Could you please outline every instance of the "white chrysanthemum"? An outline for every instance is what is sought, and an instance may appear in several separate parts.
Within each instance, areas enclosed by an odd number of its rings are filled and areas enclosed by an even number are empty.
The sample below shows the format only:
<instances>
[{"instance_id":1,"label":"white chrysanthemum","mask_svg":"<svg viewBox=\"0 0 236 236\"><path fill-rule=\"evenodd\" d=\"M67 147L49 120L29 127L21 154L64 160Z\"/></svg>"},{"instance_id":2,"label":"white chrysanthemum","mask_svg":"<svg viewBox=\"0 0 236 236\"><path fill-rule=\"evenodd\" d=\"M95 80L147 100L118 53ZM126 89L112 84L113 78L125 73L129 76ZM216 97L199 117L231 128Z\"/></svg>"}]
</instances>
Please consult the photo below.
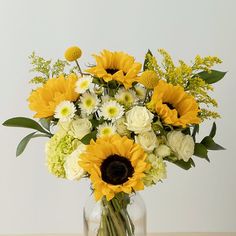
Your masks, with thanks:
<instances>
[{"instance_id":1,"label":"white chrysanthemum","mask_svg":"<svg viewBox=\"0 0 236 236\"><path fill-rule=\"evenodd\" d=\"M58 104L55 110L55 113L54 117L59 119L60 121L65 122L70 121L74 116L76 111L76 107L75 106L72 102L68 101L63 101L59 104Z\"/></svg>"},{"instance_id":2,"label":"white chrysanthemum","mask_svg":"<svg viewBox=\"0 0 236 236\"><path fill-rule=\"evenodd\" d=\"M116 127L114 125L110 124L109 124L105 122L105 123L102 124L98 126L97 131L98 129L97 137L101 137L108 136L112 135L116 133Z\"/></svg>"},{"instance_id":3,"label":"white chrysanthemum","mask_svg":"<svg viewBox=\"0 0 236 236\"><path fill-rule=\"evenodd\" d=\"M117 93L116 92L115 98L118 102L126 106L130 106L134 104L137 100L137 98L135 92L132 90L127 90L123 88L120 88Z\"/></svg>"},{"instance_id":4,"label":"white chrysanthemum","mask_svg":"<svg viewBox=\"0 0 236 236\"><path fill-rule=\"evenodd\" d=\"M142 86L138 84L134 86L135 92L136 92L136 96L141 100L144 100L146 95L146 89Z\"/></svg>"},{"instance_id":5,"label":"white chrysanthemum","mask_svg":"<svg viewBox=\"0 0 236 236\"><path fill-rule=\"evenodd\" d=\"M97 107L99 103L99 100L95 94L91 94L86 92L87 93L85 93L80 97L80 101L81 101L79 104L80 110L81 108L82 113L86 113L85 114L89 115L97 110Z\"/></svg>"},{"instance_id":6,"label":"white chrysanthemum","mask_svg":"<svg viewBox=\"0 0 236 236\"><path fill-rule=\"evenodd\" d=\"M76 81L76 86L75 91L80 94L84 93L89 89L90 85L91 84L93 79L92 78L90 75L85 75L87 76L84 76L78 79L77 83Z\"/></svg>"},{"instance_id":7,"label":"white chrysanthemum","mask_svg":"<svg viewBox=\"0 0 236 236\"><path fill-rule=\"evenodd\" d=\"M100 115L104 117L104 119L113 121L113 122L120 118L121 118L124 113L124 109L122 105L115 101L110 101L106 102L102 105Z\"/></svg>"}]
</instances>

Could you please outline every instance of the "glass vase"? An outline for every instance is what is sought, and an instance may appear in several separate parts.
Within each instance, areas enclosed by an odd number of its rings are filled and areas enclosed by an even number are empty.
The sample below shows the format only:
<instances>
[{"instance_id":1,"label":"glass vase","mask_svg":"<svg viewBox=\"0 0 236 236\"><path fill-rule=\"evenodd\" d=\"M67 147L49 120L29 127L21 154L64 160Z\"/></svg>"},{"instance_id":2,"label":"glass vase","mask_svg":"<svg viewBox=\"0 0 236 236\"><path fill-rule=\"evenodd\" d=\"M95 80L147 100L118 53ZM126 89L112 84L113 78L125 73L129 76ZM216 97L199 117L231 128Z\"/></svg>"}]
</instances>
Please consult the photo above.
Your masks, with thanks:
<instances>
[{"instance_id":1,"label":"glass vase","mask_svg":"<svg viewBox=\"0 0 236 236\"><path fill-rule=\"evenodd\" d=\"M90 197L85 205L84 210L84 235L87 236L146 236L146 209L144 201L138 193L133 193L129 195L124 193L120 193L108 202L104 196L101 201L95 202L93 195Z\"/></svg>"}]
</instances>

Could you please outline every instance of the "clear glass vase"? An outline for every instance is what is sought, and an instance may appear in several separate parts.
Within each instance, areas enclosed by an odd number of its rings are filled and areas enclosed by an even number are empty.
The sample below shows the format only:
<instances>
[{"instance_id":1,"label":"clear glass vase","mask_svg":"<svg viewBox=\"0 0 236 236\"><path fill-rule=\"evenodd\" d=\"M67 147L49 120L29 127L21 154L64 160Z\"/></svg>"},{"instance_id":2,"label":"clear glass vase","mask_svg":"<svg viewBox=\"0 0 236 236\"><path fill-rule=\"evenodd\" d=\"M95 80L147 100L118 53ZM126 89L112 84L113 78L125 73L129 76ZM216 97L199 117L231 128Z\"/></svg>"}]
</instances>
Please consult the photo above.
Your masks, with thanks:
<instances>
[{"instance_id":1,"label":"clear glass vase","mask_svg":"<svg viewBox=\"0 0 236 236\"><path fill-rule=\"evenodd\" d=\"M146 209L144 201L138 193L133 193L129 195L124 193L118 193L111 201L107 201L105 197L101 200L95 203L94 197L91 195L84 207L84 235L87 236L146 236Z\"/></svg>"}]
</instances>

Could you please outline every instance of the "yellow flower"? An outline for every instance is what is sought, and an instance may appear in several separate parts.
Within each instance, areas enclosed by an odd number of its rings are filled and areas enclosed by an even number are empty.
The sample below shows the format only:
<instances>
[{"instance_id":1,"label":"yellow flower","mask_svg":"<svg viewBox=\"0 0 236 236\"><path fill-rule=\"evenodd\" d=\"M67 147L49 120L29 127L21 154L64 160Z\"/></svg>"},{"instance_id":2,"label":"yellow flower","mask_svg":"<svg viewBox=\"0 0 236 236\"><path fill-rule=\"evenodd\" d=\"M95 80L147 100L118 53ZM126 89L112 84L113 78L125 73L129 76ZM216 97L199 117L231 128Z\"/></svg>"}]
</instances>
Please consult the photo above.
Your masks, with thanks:
<instances>
[{"instance_id":1,"label":"yellow flower","mask_svg":"<svg viewBox=\"0 0 236 236\"><path fill-rule=\"evenodd\" d=\"M148 108L156 112L162 119L164 123L169 124L174 126L178 126L185 127L190 124L198 124L202 121L198 116L199 111L198 104L194 98L194 97L186 93L182 87L178 85L176 86L169 84L162 80L160 80L154 90L151 100L148 104Z\"/></svg>"},{"instance_id":2,"label":"yellow flower","mask_svg":"<svg viewBox=\"0 0 236 236\"><path fill-rule=\"evenodd\" d=\"M97 65L87 70L87 72L88 72L100 78L103 78L105 82L108 82L112 80L115 80L123 84L125 87L127 89L131 87L133 82L137 80L137 75L141 69L141 63L136 63L134 57L133 57L123 52L112 52L107 50L103 50L103 52L101 52L101 56L95 55L94 55Z\"/></svg>"},{"instance_id":3,"label":"yellow flower","mask_svg":"<svg viewBox=\"0 0 236 236\"><path fill-rule=\"evenodd\" d=\"M82 53L81 49L80 48L76 46L73 46L71 47L66 50L64 55L66 59L67 60L71 62L76 60L81 57Z\"/></svg>"},{"instance_id":4,"label":"yellow flower","mask_svg":"<svg viewBox=\"0 0 236 236\"><path fill-rule=\"evenodd\" d=\"M147 70L148 71L144 71L141 76L137 79L137 82L141 83L143 85L147 88L149 89L153 89L157 84L159 80L159 79L156 72L155 71Z\"/></svg>"},{"instance_id":5,"label":"yellow flower","mask_svg":"<svg viewBox=\"0 0 236 236\"><path fill-rule=\"evenodd\" d=\"M29 103L29 107L31 110L36 112L37 113L33 116L36 118L44 118L52 116L55 112L55 107L63 101L76 101L79 95L79 94L75 92L75 88L77 79L77 76L74 74L70 74L69 76L65 78L62 74L59 78L52 78L47 81L44 85L44 86L39 88L32 92L29 98L28 99Z\"/></svg>"},{"instance_id":6,"label":"yellow flower","mask_svg":"<svg viewBox=\"0 0 236 236\"><path fill-rule=\"evenodd\" d=\"M112 136L105 136L97 139L96 142L92 140L85 153L80 156L81 159L79 163L82 168L89 173L91 181L93 185L95 199L98 200L105 196L106 196L107 200L111 200L115 195L117 193L121 192L130 193L134 190L142 190L144 187L143 181L143 177L145 176L144 172L149 169L149 164L145 163L146 155L142 148L132 140L127 138L126 136L122 137L116 134Z\"/></svg>"}]
</instances>

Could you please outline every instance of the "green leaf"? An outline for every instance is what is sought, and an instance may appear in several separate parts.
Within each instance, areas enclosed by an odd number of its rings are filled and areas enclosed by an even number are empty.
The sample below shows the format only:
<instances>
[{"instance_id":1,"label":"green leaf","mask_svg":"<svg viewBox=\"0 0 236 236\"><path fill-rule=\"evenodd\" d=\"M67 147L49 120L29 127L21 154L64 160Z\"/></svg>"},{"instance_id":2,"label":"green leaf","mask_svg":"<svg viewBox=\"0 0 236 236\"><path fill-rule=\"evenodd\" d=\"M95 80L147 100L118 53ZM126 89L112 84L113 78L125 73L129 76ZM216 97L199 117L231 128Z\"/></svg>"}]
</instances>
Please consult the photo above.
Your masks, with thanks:
<instances>
[{"instance_id":1,"label":"green leaf","mask_svg":"<svg viewBox=\"0 0 236 236\"><path fill-rule=\"evenodd\" d=\"M27 145L31 139L35 134L37 132L32 132L34 133L31 133L22 139L18 145L16 151L16 155L17 157L22 154L25 149Z\"/></svg>"},{"instance_id":2,"label":"green leaf","mask_svg":"<svg viewBox=\"0 0 236 236\"><path fill-rule=\"evenodd\" d=\"M212 126L212 128L209 135L211 138L215 138L214 137L216 133L216 126L215 121Z\"/></svg>"},{"instance_id":3,"label":"green leaf","mask_svg":"<svg viewBox=\"0 0 236 236\"><path fill-rule=\"evenodd\" d=\"M185 160L174 160L176 161L169 159L165 159L168 161L180 167L185 170L189 170L191 167L195 167L195 164L193 160L192 159L191 157L188 161L188 162L183 161Z\"/></svg>"},{"instance_id":4,"label":"green leaf","mask_svg":"<svg viewBox=\"0 0 236 236\"><path fill-rule=\"evenodd\" d=\"M43 118L42 117L39 121L42 126L47 130L50 132L50 119Z\"/></svg>"},{"instance_id":5,"label":"green leaf","mask_svg":"<svg viewBox=\"0 0 236 236\"><path fill-rule=\"evenodd\" d=\"M41 126L35 121L29 118L23 117L17 117L6 120L3 124L5 126L12 127L16 127L29 128L34 129L43 133L51 134L48 132Z\"/></svg>"},{"instance_id":6,"label":"green leaf","mask_svg":"<svg viewBox=\"0 0 236 236\"><path fill-rule=\"evenodd\" d=\"M225 148L218 144L214 142L214 141L211 136L206 136L201 142L201 144L205 146L208 150L225 150Z\"/></svg>"},{"instance_id":7,"label":"green leaf","mask_svg":"<svg viewBox=\"0 0 236 236\"><path fill-rule=\"evenodd\" d=\"M206 147L201 143L195 143L194 154L194 155L199 157L202 158L203 158L209 161L208 155L208 151Z\"/></svg>"},{"instance_id":8,"label":"green leaf","mask_svg":"<svg viewBox=\"0 0 236 236\"><path fill-rule=\"evenodd\" d=\"M95 130L90 133L84 136L81 140L82 143L86 145L88 145L90 143L91 139L96 140L97 130Z\"/></svg>"},{"instance_id":9,"label":"green leaf","mask_svg":"<svg viewBox=\"0 0 236 236\"><path fill-rule=\"evenodd\" d=\"M148 49L148 52L146 53L144 62L143 67L143 71L147 70L148 69L148 65L147 67L149 60L147 56L149 55L153 56L152 52Z\"/></svg>"},{"instance_id":10,"label":"green leaf","mask_svg":"<svg viewBox=\"0 0 236 236\"><path fill-rule=\"evenodd\" d=\"M199 133L199 124L195 124L194 127L192 134L192 136L195 142L195 140L196 134Z\"/></svg>"},{"instance_id":11,"label":"green leaf","mask_svg":"<svg viewBox=\"0 0 236 236\"><path fill-rule=\"evenodd\" d=\"M30 140L33 138L42 137L49 137L49 138L51 137L47 134L36 134L37 130L36 132L31 133L22 139L18 145L16 151L16 157L17 157L22 154Z\"/></svg>"},{"instance_id":12,"label":"green leaf","mask_svg":"<svg viewBox=\"0 0 236 236\"><path fill-rule=\"evenodd\" d=\"M203 71L195 75L203 79L206 83L211 84L215 83L222 79L225 75L228 72L224 72L213 70L211 70L210 73L206 71Z\"/></svg>"}]
</instances>

